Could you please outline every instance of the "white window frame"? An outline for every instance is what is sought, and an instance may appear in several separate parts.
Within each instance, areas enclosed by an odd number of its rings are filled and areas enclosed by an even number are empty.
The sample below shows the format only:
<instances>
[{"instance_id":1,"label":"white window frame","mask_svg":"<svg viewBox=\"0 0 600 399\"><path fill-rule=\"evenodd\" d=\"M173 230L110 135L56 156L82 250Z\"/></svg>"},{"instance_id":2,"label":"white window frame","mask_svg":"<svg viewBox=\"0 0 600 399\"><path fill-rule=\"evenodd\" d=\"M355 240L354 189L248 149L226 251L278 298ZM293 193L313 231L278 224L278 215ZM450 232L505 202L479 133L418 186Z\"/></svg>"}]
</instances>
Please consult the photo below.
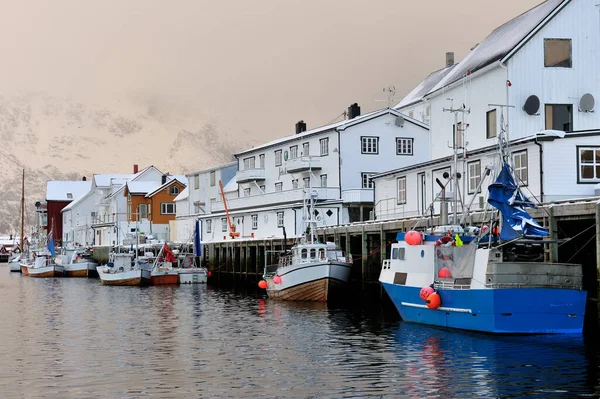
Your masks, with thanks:
<instances>
[{"instance_id":1,"label":"white window frame","mask_svg":"<svg viewBox=\"0 0 600 399\"><path fill-rule=\"evenodd\" d=\"M171 202L167 202L165 203L161 203L161 214L164 215L175 215L176 213L176 204ZM170 212L169 208L173 208L172 209Z\"/></svg>"},{"instance_id":2,"label":"white window frame","mask_svg":"<svg viewBox=\"0 0 600 399\"><path fill-rule=\"evenodd\" d=\"M251 190L248 186L248 188L244 188L243 191L244 197L247 197L251 195Z\"/></svg>"},{"instance_id":3,"label":"white window frame","mask_svg":"<svg viewBox=\"0 0 600 399\"><path fill-rule=\"evenodd\" d=\"M195 174L197 175L194 175L194 189L197 190L199 189L199 184L200 186L199 182L200 178L199 180L199 174Z\"/></svg>"},{"instance_id":4,"label":"white window frame","mask_svg":"<svg viewBox=\"0 0 600 399\"><path fill-rule=\"evenodd\" d=\"M212 231L212 221L211 219L207 219L206 222L206 231L207 233L211 233Z\"/></svg>"},{"instance_id":5,"label":"white window frame","mask_svg":"<svg viewBox=\"0 0 600 399\"><path fill-rule=\"evenodd\" d=\"M375 136L361 136L361 154L364 154L375 155L379 154L379 137Z\"/></svg>"},{"instance_id":6,"label":"white window frame","mask_svg":"<svg viewBox=\"0 0 600 399\"><path fill-rule=\"evenodd\" d=\"M305 157L310 156L310 143L308 142L306 142L302 144L302 156Z\"/></svg>"},{"instance_id":7,"label":"white window frame","mask_svg":"<svg viewBox=\"0 0 600 399\"><path fill-rule=\"evenodd\" d=\"M292 179L292 189L298 189L299 187L298 179Z\"/></svg>"},{"instance_id":8,"label":"white window frame","mask_svg":"<svg viewBox=\"0 0 600 399\"><path fill-rule=\"evenodd\" d=\"M320 156L327 156L329 153L329 138L324 138L319 140L320 146Z\"/></svg>"},{"instance_id":9,"label":"white window frame","mask_svg":"<svg viewBox=\"0 0 600 399\"><path fill-rule=\"evenodd\" d=\"M260 154L259 157L259 167L260 169L264 169L265 167L265 154Z\"/></svg>"},{"instance_id":10,"label":"white window frame","mask_svg":"<svg viewBox=\"0 0 600 399\"><path fill-rule=\"evenodd\" d=\"M251 215L252 230L256 230L258 227L258 214L255 214Z\"/></svg>"},{"instance_id":11,"label":"white window frame","mask_svg":"<svg viewBox=\"0 0 600 399\"><path fill-rule=\"evenodd\" d=\"M303 180L303 187L305 188L309 188L310 186L310 177L304 177Z\"/></svg>"},{"instance_id":12,"label":"white window frame","mask_svg":"<svg viewBox=\"0 0 600 399\"><path fill-rule=\"evenodd\" d=\"M376 173L368 172L362 172L361 175L361 187L364 189L373 189L374 187L374 182L369 178L375 174Z\"/></svg>"},{"instance_id":13,"label":"white window frame","mask_svg":"<svg viewBox=\"0 0 600 399\"><path fill-rule=\"evenodd\" d=\"M600 182L600 146L577 146L577 166L578 170L577 173L578 179L577 183L582 183L595 184ZM592 162L584 163L582 161L582 151L593 151L593 155ZM591 178L584 178L583 175L582 170L584 166L593 168L595 177Z\"/></svg>"},{"instance_id":14,"label":"white window frame","mask_svg":"<svg viewBox=\"0 0 600 399\"><path fill-rule=\"evenodd\" d=\"M320 177L321 187L327 187L327 174L321 174Z\"/></svg>"},{"instance_id":15,"label":"white window frame","mask_svg":"<svg viewBox=\"0 0 600 399\"><path fill-rule=\"evenodd\" d=\"M282 164L282 150L276 150L274 151L275 159L275 166L281 166Z\"/></svg>"},{"instance_id":16,"label":"white window frame","mask_svg":"<svg viewBox=\"0 0 600 399\"><path fill-rule=\"evenodd\" d=\"M284 225L284 212L277 212L277 227L283 227Z\"/></svg>"},{"instance_id":17,"label":"white window frame","mask_svg":"<svg viewBox=\"0 0 600 399\"><path fill-rule=\"evenodd\" d=\"M148 208L148 204L142 203L143 204L138 204L138 220L144 219L148 219L148 213L149 215ZM142 207L144 210L144 212L142 212Z\"/></svg>"},{"instance_id":18,"label":"white window frame","mask_svg":"<svg viewBox=\"0 0 600 399\"><path fill-rule=\"evenodd\" d=\"M289 155L289 159L294 159L298 157L298 145L293 145L295 146L291 146L289 150L290 150Z\"/></svg>"},{"instance_id":19,"label":"white window frame","mask_svg":"<svg viewBox=\"0 0 600 399\"><path fill-rule=\"evenodd\" d=\"M222 228L222 232L227 232L228 228L228 224L227 219L226 217L222 217L221 220Z\"/></svg>"},{"instance_id":20,"label":"white window frame","mask_svg":"<svg viewBox=\"0 0 600 399\"><path fill-rule=\"evenodd\" d=\"M414 138L402 137L397 137L396 140L396 155L409 156L415 155L414 154Z\"/></svg>"},{"instance_id":21,"label":"white window frame","mask_svg":"<svg viewBox=\"0 0 600 399\"><path fill-rule=\"evenodd\" d=\"M496 108L486 112L486 139L492 139L497 137L497 112ZM493 114L493 123L490 123L490 118Z\"/></svg>"},{"instance_id":22,"label":"white window frame","mask_svg":"<svg viewBox=\"0 0 600 399\"><path fill-rule=\"evenodd\" d=\"M211 171L210 174L210 186L213 187L216 185L216 173L215 171Z\"/></svg>"},{"instance_id":23,"label":"white window frame","mask_svg":"<svg viewBox=\"0 0 600 399\"><path fill-rule=\"evenodd\" d=\"M473 161L467 163L468 177L468 194L475 194L478 188L482 178L481 171L481 160Z\"/></svg>"},{"instance_id":24,"label":"white window frame","mask_svg":"<svg viewBox=\"0 0 600 399\"><path fill-rule=\"evenodd\" d=\"M278 182L276 183L275 184L275 192L279 192L283 191L283 184L282 182Z\"/></svg>"},{"instance_id":25,"label":"white window frame","mask_svg":"<svg viewBox=\"0 0 600 399\"><path fill-rule=\"evenodd\" d=\"M398 205L402 205L406 204L407 193L406 186L406 176L401 176L403 177L399 177L396 179L397 191L397 203Z\"/></svg>"},{"instance_id":26,"label":"white window frame","mask_svg":"<svg viewBox=\"0 0 600 399\"><path fill-rule=\"evenodd\" d=\"M250 157L248 157L243 159L243 164L244 170L248 170L255 169L256 164L256 160L254 156Z\"/></svg>"},{"instance_id":27,"label":"white window frame","mask_svg":"<svg viewBox=\"0 0 600 399\"><path fill-rule=\"evenodd\" d=\"M175 185L174 185L170 187L169 192L170 195L178 195L180 192L179 187Z\"/></svg>"},{"instance_id":28,"label":"white window frame","mask_svg":"<svg viewBox=\"0 0 600 399\"><path fill-rule=\"evenodd\" d=\"M512 152L513 170L514 174L516 178L516 183L521 186L528 186L528 158L527 149L519 151ZM523 158L525 164L523 167Z\"/></svg>"}]
</instances>

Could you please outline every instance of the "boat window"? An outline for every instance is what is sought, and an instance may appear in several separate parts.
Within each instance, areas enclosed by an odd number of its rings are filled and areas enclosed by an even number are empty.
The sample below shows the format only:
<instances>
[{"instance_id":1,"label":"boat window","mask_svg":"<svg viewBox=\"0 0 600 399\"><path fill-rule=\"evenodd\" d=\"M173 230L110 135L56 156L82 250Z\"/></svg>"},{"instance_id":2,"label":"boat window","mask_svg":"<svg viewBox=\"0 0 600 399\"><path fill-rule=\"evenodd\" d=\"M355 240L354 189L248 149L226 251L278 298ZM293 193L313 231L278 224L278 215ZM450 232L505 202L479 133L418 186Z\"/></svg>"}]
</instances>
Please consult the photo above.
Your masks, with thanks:
<instances>
[{"instance_id":1,"label":"boat window","mask_svg":"<svg viewBox=\"0 0 600 399\"><path fill-rule=\"evenodd\" d=\"M313 247L310 251L310 255L311 259L317 258L316 257L316 249L314 248Z\"/></svg>"},{"instance_id":2,"label":"boat window","mask_svg":"<svg viewBox=\"0 0 600 399\"><path fill-rule=\"evenodd\" d=\"M324 259L325 257L325 253L324 249L319 249L319 257L320 259Z\"/></svg>"},{"instance_id":3,"label":"boat window","mask_svg":"<svg viewBox=\"0 0 600 399\"><path fill-rule=\"evenodd\" d=\"M398 248L393 248L392 250L392 254L391 259L398 259Z\"/></svg>"},{"instance_id":4,"label":"boat window","mask_svg":"<svg viewBox=\"0 0 600 399\"><path fill-rule=\"evenodd\" d=\"M306 259L307 257L307 248L306 250L305 248L301 250L301 257L302 259Z\"/></svg>"},{"instance_id":5,"label":"boat window","mask_svg":"<svg viewBox=\"0 0 600 399\"><path fill-rule=\"evenodd\" d=\"M405 259L405 248L403 247L401 247L399 248L398 259L403 260Z\"/></svg>"}]
</instances>

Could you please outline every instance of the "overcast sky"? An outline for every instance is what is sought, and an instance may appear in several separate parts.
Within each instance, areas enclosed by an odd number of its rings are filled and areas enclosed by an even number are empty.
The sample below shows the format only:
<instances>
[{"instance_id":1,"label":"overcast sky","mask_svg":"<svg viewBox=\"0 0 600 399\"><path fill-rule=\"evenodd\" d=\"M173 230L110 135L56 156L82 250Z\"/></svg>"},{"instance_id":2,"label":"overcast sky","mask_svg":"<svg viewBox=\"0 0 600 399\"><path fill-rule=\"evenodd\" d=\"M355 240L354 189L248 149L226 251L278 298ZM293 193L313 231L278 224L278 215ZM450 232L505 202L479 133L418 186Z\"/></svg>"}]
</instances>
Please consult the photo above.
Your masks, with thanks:
<instances>
[{"instance_id":1,"label":"overcast sky","mask_svg":"<svg viewBox=\"0 0 600 399\"><path fill-rule=\"evenodd\" d=\"M179 112L195 115L214 115L220 123L251 133L256 140L271 139L292 133L295 122L304 118L309 128L325 124L338 116L353 102L359 102L364 112L386 106L384 88L394 84L399 100L428 73L444 66L445 51L455 51L457 62L477 43L496 27L540 2L536 0L430 0L426 1L372 0L256 0L208 1L202 0L1 0L0 27L0 84L5 94L27 91L39 91L92 103L118 105L132 98L152 98Z\"/></svg>"}]
</instances>

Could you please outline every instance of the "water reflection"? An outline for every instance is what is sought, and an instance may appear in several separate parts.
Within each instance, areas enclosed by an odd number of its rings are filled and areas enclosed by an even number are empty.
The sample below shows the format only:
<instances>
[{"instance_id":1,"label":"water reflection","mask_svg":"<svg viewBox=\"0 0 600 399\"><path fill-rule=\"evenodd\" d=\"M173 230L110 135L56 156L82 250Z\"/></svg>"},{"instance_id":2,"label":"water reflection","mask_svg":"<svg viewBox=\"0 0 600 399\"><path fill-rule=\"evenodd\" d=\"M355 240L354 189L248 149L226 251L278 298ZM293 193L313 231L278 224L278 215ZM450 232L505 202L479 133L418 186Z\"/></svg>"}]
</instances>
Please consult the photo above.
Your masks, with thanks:
<instances>
[{"instance_id":1,"label":"water reflection","mask_svg":"<svg viewBox=\"0 0 600 399\"><path fill-rule=\"evenodd\" d=\"M326 304L276 302L260 296L202 285L171 287L104 287L93 279L29 279L0 270L0 286L2 290L0 334L3 338L0 350L0 398L144 398L148 397L183 398L199 397L222 398L351 398L544 397L574 397L598 394L598 354L578 337L496 337L445 330L385 320L376 311L330 306Z\"/></svg>"}]
</instances>

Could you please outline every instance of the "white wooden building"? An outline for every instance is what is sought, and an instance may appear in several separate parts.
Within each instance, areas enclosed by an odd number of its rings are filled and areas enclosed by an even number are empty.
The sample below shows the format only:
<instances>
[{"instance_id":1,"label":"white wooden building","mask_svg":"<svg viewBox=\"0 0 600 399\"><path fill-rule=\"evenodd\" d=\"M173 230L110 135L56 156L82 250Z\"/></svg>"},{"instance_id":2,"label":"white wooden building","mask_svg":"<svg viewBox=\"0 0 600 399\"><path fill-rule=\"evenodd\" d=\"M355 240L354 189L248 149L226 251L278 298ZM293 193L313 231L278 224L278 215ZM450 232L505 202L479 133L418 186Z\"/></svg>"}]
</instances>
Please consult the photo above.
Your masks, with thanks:
<instances>
[{"instance_id":1,"label":"white wooden building","mask_svg":"<svg viewBox=\"0 0 600 399\"><path fill-rule=\"evenodd\" d=\"M373 207L374 196L371 176L395 166L400 167L429 160L429 134L427 125L412 118L403 116L395 110L386 109L359 116L359 106L355 104L349 108L350 119L307 131L302 121L295 126L297 133L236 154L238 162L236 177L224 187L232 223L241 236L235 239L247 240L283 237L283 227L288 237L302 236L303 224L303 201L306 194L315 196L318 225L330 226L368 219ZM210 213L199 216L202 223L202 242L231 241L224 203L219 194L210 198Z\"/></svg>"},{"instance_id":2,"label":"white wooden building","mask_svg":"<svg viewBox=\"0 0 600 399\"><path fill-rule=\"evenodd\" d=\"M593 196L600 179L600 138L597 133L600 126L600 115L594 111L594 97L600 93L600 76L597 72L600 61L600 9L590 0L548 0L496 29L480 43L458 64L447 63L445 68L430 75L395 107L403 113L412 114L425 112L428 116L431 138L431 162L406 168L400 168L375 176L377 218L412 216L422 213L439 191L434 181L446 171L452 174L450 158L456 147L459 153L458 172L462 174L459 190L469 200L473 188L492 157L501 129L506 129L508 138L512 143L512 166L518 176L524 176L529 195L540 201ZM544 132L552 130L568 132L563 139ZM447 112L450 107L459 112Z\"/></svg>"}]
</instances>

